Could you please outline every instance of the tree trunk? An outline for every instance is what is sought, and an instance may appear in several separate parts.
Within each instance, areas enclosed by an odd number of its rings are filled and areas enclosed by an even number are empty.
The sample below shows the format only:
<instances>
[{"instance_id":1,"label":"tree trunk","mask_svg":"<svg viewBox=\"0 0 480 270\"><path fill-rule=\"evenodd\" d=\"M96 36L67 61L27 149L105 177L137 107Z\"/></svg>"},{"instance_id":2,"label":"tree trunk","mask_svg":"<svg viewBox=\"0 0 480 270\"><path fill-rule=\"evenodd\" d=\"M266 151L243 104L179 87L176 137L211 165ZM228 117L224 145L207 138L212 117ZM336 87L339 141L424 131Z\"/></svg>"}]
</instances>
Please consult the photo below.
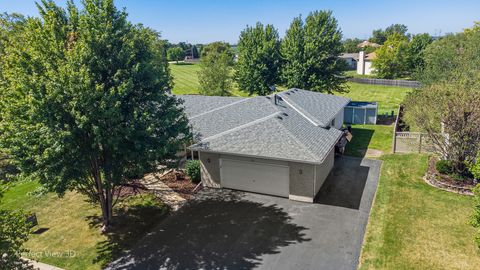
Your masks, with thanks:
<instances>
[{"instance_id":1,"label":"tree trunk","mask_svg":"<svg viewBox=\"0 0 480 270\"><path fill-rule=\"evenodd\" d=\"M107 187L105 188L103 183L102 178L98 164L94 161L91 168L93 177L95 181L98 198L101 207L102 215L102 226L101 228L102 232L106 232L110 224L112 216L112 200L111 189Z\"/></svg>"}]
</instances>

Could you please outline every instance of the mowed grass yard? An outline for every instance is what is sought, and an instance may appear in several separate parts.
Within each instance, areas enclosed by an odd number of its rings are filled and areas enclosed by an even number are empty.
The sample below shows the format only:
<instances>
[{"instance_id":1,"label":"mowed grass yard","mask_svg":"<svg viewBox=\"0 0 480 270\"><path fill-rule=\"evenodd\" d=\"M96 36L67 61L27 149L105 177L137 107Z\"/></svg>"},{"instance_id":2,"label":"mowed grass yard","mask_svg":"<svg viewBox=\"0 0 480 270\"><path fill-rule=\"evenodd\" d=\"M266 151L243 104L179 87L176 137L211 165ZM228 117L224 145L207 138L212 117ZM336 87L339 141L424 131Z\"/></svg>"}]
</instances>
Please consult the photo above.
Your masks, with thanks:
<instances>
[{"instance_id":1,"label":"mowed grass yard","mask_svg":"<svg viewBox=\"0 0 480 270\"><path fill-rule=\"evenodd\" d=\"M406 88L386 86L361 84L348 82L349 93L335 93L338 95L345 96L355 101L375 101L379 102L379 114L389 113L392 111L396 112L400 103L403 101L406 95L412 89ZM174 81L173 93L178 95L191 94L198 94L199 92L198 72L201 67L197 64L176 64L172 63L170 67ZM237 96L248 96L247 92L238 90L234 85L234 90L232 91L232 95Z\"/></svg>"},{"instance_id":2,"label":"mowed grass yard","mask_svg":"<svg viewBox=\"0 0 480 270\"><path fill-rule=\"evenodd\" d=\"M178 64L172 63L169 64L172 74L174 78L174 87L172 92L178 95L195 94L199 94L199 89L198 72L200 68L199 64L192 64L180 63ZM248 96L248 92L240 91L233 83L232 96Z\"/></svg>"},{"instance_id":3,"label":"mowed grass yard","mask_svg":"<svg viewBox=\"0 0 480 270\"><path fill-rule=\"evenodd\" d=\"M369 221L362 251L360 269L480 269L480 256L473 240L475 230L467 223L473 210L474 201L472 197L450 193L432 187L425 183L422 178L426 170L428 156L416 154L390 154L382 157L383 162L380 180Z\"/></svg>"}]
</instances>

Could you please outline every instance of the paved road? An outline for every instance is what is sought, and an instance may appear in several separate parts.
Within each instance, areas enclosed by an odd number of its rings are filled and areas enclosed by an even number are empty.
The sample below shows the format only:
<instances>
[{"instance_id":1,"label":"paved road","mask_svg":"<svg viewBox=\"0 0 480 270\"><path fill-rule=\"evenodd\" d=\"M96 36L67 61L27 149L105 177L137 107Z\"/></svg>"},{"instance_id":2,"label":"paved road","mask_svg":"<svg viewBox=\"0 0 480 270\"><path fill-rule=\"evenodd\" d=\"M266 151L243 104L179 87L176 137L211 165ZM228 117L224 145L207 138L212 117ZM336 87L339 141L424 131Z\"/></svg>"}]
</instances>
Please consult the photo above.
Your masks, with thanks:
<instances>
[{"instance_id":1,"label":"paved road","mask_svg":"<svg viewBox=\"0 0 480 270\"><path fill-rule=\"evenodd\" d=\"M311 204L296 202L281 198L257 194L223 190L206 190L199 199L189 203L173 215L164 220L153 232L139 242L136 248L127 255L111 264L108 269L299 269L356 269L369 213L378 182L381 161L342 157L336 159L335 167L316 198L317 203Z\"/></svg>"}]
</instances>

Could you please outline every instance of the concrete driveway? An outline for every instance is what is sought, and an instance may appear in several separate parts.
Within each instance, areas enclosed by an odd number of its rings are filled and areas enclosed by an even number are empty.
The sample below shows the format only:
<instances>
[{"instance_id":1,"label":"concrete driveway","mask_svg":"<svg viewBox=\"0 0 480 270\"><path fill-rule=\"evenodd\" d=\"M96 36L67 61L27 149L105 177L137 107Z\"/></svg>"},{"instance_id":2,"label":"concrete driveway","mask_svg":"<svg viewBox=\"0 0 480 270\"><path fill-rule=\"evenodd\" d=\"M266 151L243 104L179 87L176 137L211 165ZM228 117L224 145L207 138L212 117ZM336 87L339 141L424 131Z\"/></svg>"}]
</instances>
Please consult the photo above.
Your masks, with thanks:
<instances>
[{"instance_id":1,"label":"concrete driveway","mask_svg":"<svg viewBox=\"0 0 480 270\"><path fill-rule=\"evenodd\" d=\"M257 194L225 190L203 190L199 197L162 222L158 227L138 243L137 247L128 254L110 265L108 269L294 269L356 269L370 209L377 186L381 161L343 157L336 157L335 167L317 196L317 203L311 204L291 201L287 199Z\"/></svg>"}]
</instances>

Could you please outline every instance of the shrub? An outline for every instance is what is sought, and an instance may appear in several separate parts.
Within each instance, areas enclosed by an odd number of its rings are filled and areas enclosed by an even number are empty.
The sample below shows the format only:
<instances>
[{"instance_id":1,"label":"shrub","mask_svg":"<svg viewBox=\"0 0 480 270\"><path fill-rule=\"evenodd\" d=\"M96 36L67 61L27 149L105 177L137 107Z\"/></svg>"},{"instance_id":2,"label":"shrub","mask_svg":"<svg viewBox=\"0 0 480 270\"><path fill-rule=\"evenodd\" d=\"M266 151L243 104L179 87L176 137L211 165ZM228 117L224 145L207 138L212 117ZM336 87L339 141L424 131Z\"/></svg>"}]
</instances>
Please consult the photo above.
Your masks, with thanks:
<instances>
[{"instance_id":1,"label":"shrub","mask_svg":"<svg viewBox=\"0 0 480 270\"><path fill-rule=\"evenodd\" d=\"M201 180L200 166L200 162L197 160L188 160L185 165L186 173L193 183L199 183Z\"/></svg>"},{"instance_id":2,"label":"shrub","mask_svg":"<svg viewBox=\"0 0 480 270\"><path fill-rule=\"evenodd\" d=\"M469 171L473 176L474 179L480 180L480 151L479 151L476 158L475 162L469 163L468 165Z\"/></svg>"},{"instance_id":3,"label":"shrub","mask_svg":"<svg viewBox=\"0 0 480 270\"><path fill-rule=\"evenodd\" d=\"M442 174L449 174L453 173L453 166L451 162L447 160L439 160L438 162L437 160L436 167L437 171Z\"/></svg>"}]
</instances>

